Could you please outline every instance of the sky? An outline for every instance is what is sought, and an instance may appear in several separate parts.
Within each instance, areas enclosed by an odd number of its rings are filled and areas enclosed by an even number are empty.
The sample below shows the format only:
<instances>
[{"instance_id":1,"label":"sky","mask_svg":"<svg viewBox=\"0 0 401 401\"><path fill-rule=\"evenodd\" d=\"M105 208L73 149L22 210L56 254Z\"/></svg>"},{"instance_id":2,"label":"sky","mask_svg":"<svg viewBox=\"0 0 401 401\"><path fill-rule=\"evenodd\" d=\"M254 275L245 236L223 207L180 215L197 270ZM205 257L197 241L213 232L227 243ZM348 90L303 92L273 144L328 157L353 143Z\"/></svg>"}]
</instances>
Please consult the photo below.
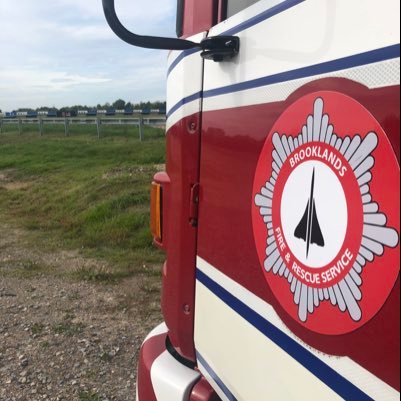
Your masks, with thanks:
<instances>
[{"instance_id":1,"label":"sky","mask_svg":"<svg viewBox=\"0 0 401 401\"><path fill-rule=\"evenodd\" d=\"M91 106L99 104L111 103L120 98L132 102L165 100L167 52L155 50L139 49L122 42L109 28L104 17L101 0L0 0L0 110L9 111L27 107L34 108L46 106L59 108L78 104ZM125 26L133 32L144 35L157 35L175 37L176 0L115 0L117 13Z\"/></svg>"}]
</instances>

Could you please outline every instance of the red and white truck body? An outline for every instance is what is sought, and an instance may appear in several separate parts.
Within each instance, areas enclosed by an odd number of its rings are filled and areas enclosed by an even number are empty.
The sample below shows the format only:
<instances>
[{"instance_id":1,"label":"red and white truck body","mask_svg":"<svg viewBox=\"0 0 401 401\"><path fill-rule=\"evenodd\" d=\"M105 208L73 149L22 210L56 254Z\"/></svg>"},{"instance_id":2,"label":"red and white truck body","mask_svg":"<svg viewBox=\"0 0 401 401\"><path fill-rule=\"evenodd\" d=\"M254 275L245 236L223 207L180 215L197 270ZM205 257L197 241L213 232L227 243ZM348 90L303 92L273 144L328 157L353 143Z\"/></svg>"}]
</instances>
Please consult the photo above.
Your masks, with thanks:
<instances>
[{"instance_id":1,"label":"red and white truck body","mask_svg":"<svg viewBox=\"0 0 401 401\"><path fill-rule=\"evenodd\" d=\"M240 52L232 61L216 62L202 59L199 50L171 51L168 57L167 171L155 176L154 209L160 231L154 240L168 255L163 270L162 310L166 322L151 333L142 348L138 376L137 401L237 401L363 400L392 401L400 399L400 87L400 2L391 0L381 3L371 0L276 0L240 1L188 0L179 2L181 35L196 42L210 36L231 35L240 37Z\"/></svg>"}]
</instances>

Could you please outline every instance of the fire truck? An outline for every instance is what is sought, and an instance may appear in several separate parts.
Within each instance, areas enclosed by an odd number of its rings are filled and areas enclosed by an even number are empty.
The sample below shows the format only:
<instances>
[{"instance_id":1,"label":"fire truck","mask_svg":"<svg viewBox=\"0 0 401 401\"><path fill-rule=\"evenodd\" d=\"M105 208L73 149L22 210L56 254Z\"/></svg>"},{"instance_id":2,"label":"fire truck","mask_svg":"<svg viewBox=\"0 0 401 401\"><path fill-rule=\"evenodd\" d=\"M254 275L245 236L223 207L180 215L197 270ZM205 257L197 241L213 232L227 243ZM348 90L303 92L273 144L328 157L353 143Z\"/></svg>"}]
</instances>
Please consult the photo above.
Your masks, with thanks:
<instances>
[{"instance_id":1,"label":"fire truck","mask_svg":"<svg viewBox=\"0 0 401 401\"><path fill-rule=\"evenodd\" d=\"M114 0L102 0L106 19L117 36L135 46L169 50L167 70L167 170L156 175L152 184L151 217L154 243L167 253L163 271L162 309L165 322L150 333L142 345L138 372L137 401L232 401L369 400L392 401L400 399L400 2L369 0L178 0L177 38L142 37L127 30L120 22L114 8Z\"/></svg>"}]
</instances>

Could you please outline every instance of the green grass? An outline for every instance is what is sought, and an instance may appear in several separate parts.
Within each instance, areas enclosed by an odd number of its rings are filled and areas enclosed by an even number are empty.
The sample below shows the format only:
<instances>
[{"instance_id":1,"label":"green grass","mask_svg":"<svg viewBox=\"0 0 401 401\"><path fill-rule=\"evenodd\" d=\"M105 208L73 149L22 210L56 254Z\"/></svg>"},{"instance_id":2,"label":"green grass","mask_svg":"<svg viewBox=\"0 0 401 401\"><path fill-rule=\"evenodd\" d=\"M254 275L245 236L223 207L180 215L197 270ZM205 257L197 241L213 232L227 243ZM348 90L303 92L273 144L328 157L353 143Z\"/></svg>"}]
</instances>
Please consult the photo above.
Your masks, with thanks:
<instances>
[{"instance_id":1,"label":"green grass","mask_svg":"<svg viewBox=\"0 0 401 401\"><path fill-rule=\"evenodd\" d=\"M3 276L15 277L17 278L30 279L45 275L49 273L50 271L48 267L35 261L27 259L23 259L21 260L14 260L11 268L9 267L7 262L0 263L0 268L3 268L1 272Z\"/></svg>"},{"instance_id":2,"label":"green grass","mask_svg":"<svg viewBox=\"0 0 401 401\"><path fill-rule=\"evenodd\" d=\"M144 265L159 263L163 256L153 247L149 227L149 188L152 177L164 162L165 146L163 130L145 127L145 141L139 142L135 127L104 127L102 138L98 140L95 127L87 126L75 127L69 138L63 136L63 127L46 127L45 136L39 137L36 127L25 126L22 136L15 131L16 127L6 126L0 136L0 219L29 230L34 245L54 250L61 249L78 249L86 256L106 260L113 266L112 270L92 272L85 270L77 273L80 278L106 281L138 273Z\"/></svg>"},{"instance_id":3,"label":"green grass","mask_svg":"<svg viewBox=\"0 0 401 401\"><path fill-rule=\"evenodd\" d=\"M38 335L42 334L43 331L45 327L44 325L39 323L36 323L32 325L31 329L31 333L34 335Z\"/></svg>"},{"instance_id":4,"label":"green grass","mask_svg":"<svg viewBox=\"0 0 401 401\"><path fill-rule=\"evenodd\" d=\"M81 391L79 394L79 400L82 401L99 401L101 400L100 396L96 393L95 392L91 392Z\"/></svg>"},{"instance_id":5,"label":"green grass","mask_svg":"<svg viewBox=\"0 0 401 401\"><path fill-rule=\"evenodd\" d=\"M63 323L59 323L54 326L53 327L53 331L55 334L64 335L68 337L72 337L76 335L81 334L84 328L84 325L80 323L79 324L75 324L70 322L61 322Z\"/></svg>"}]
</instances>

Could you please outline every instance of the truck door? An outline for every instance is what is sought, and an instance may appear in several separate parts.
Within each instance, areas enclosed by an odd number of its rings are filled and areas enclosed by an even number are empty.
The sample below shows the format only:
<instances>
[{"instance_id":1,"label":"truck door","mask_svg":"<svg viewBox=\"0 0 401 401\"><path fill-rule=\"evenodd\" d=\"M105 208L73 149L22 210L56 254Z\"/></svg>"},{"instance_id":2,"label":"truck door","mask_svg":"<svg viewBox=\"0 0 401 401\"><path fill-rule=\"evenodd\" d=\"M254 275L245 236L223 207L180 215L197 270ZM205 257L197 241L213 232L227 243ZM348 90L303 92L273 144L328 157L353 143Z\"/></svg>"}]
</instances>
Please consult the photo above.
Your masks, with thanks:
<instances>
[{"instance_id":1,"label":"truck door","mask_svg":"<svg viewBox=\"0 0 401 401\"><path fill-rule=\"evenodd\" d=\"M399 134L400 130L399 67L399 1L391 0L384 6L373 0L361 2L345 0L271 0L251 1L227 0L227 18L209 32L209 36L226 35L240 36L241 51L234 61L221 63L205 62L204 69L196 286L195 343L198 365L202 373L212 383L222 400L258 401L275 400L399 400L399 309L400 305L399 258Z\"/></svg>"}]
</instances>

